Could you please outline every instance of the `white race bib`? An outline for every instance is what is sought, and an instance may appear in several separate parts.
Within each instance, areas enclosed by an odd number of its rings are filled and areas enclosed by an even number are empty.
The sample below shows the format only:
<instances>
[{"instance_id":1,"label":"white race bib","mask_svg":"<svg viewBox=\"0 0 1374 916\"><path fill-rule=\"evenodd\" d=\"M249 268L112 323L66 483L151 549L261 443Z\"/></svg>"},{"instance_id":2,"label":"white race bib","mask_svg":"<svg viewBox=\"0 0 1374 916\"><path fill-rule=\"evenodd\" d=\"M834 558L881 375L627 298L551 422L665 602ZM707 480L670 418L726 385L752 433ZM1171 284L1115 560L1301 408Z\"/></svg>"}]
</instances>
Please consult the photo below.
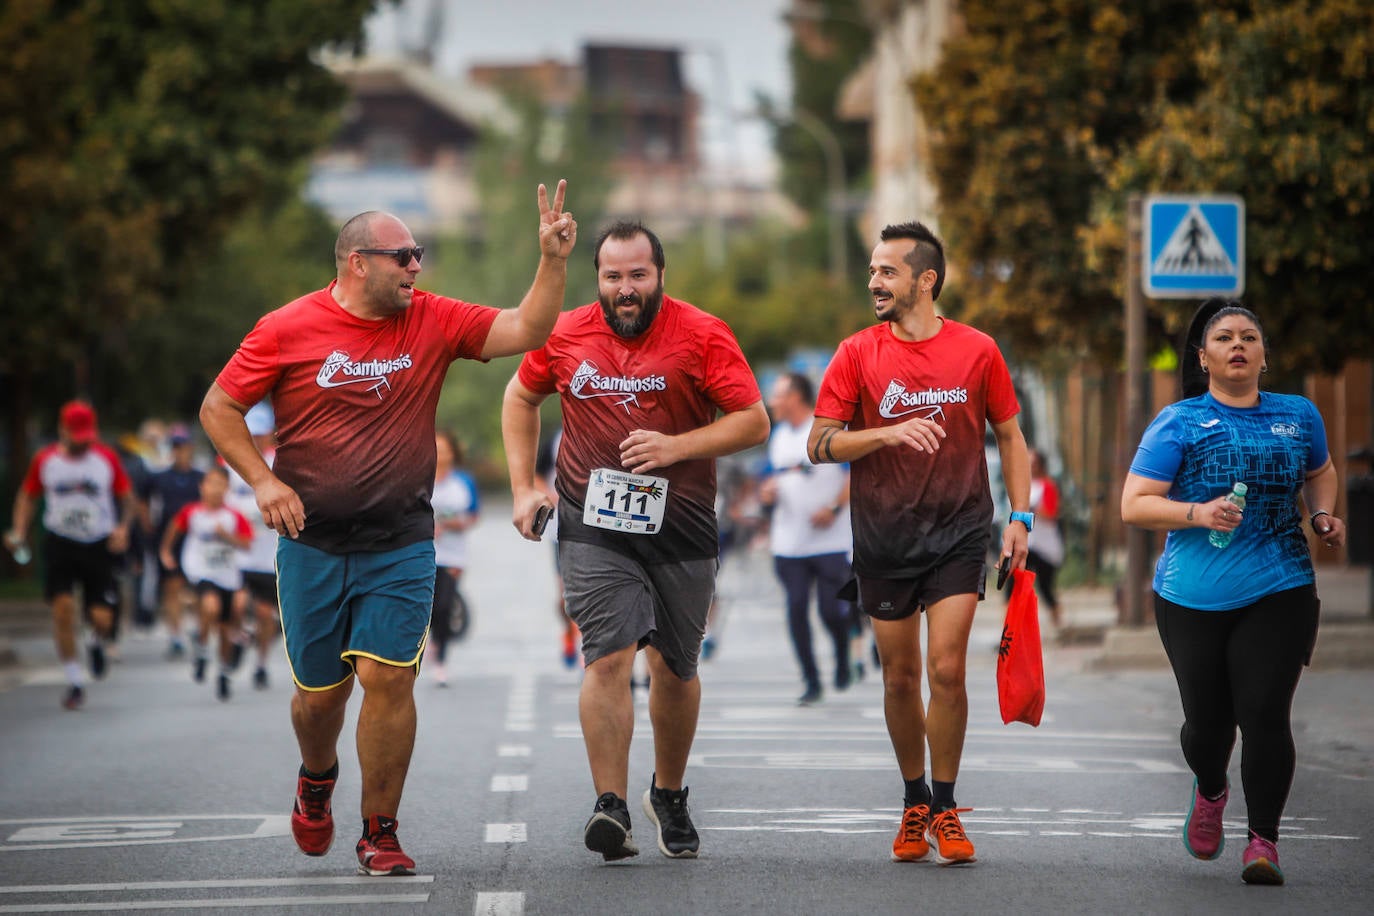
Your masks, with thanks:
<instances>
[{"instance_id":1,"label":"white race bib","mask_svg":"<svg viewBox=\"0 0 1374 916\"><path fill-rule=\"evenodd\" d=\"M661 530L668 489L667 479L610 469L595 469L590 474L584 505L583 524L634 534L654 534Z\"/></svg>"}]
</instances>

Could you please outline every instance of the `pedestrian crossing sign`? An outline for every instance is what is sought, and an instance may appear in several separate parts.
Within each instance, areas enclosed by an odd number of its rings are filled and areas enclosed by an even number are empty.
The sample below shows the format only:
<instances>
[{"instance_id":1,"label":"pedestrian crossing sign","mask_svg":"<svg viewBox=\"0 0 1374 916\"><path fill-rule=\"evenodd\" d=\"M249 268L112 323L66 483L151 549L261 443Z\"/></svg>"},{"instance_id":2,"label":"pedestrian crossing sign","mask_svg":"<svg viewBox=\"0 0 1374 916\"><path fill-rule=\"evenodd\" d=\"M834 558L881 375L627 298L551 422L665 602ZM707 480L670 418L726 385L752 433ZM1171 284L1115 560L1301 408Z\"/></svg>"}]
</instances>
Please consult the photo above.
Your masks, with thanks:
<instances>
[{"instance_id":1,"label":"pedestrian crossing sign","mask_svg":"<svg viewBox=\"0 0 1374 916\"><path fill-rule=\"evenodd\" d=\"M1240 297L1244 289L1244 201L1235 195L1160 195L1146 196L1144 203L1144 225L1142 279L1145 296L1153 298L1200 298L1216 296Z\"/></svg>"}]
</instances>

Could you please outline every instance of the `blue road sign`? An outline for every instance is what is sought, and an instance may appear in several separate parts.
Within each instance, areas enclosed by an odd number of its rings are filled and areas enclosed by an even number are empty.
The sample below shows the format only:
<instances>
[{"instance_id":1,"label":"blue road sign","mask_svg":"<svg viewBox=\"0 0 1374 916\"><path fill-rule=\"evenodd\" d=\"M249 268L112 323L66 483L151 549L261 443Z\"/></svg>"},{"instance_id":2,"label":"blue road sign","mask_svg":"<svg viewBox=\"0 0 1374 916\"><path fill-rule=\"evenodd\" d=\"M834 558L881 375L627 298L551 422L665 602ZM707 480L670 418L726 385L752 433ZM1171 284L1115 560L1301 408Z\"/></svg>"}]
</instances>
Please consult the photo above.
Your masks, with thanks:
<instances>
[{"instance_id":1,"label":"blue road sign","mask_svg":"<svg viewBox=\"0 0 1374 916\"><path fill-rule=\"evenodd\" d=\"M1142 247L1142 282L1145 295L1152 298L1199 298L1215 296L1240 296L1244 289L1244 202L1240 197L1229 195L1149 195L1144 200L1144 235Z\"/></svg>"}]
</instances>

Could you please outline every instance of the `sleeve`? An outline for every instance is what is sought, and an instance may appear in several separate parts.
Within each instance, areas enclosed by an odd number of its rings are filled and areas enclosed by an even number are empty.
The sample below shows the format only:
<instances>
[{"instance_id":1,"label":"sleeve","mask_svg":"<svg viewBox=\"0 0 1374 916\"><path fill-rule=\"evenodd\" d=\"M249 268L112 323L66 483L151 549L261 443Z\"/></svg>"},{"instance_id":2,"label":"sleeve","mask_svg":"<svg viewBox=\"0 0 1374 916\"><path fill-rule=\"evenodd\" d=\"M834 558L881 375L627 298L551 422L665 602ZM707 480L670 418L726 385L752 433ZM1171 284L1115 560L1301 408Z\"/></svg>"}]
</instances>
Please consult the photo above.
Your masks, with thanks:
<instances>
[{"instance_id":1,"label":"sleeve","mask_svg":"<svg viewBox=\"0 0 1374 916\"><path fill-rule=\"evenodd\" d=\"M857 409L859 397L858 374L853 352L852 337L842 342L834 357L825 371L817 398L815 416L842 421L847 424L853 420Z\"/></svg>"},{"instance_id":2,"label":"sleeve","mask_svg":"<svg viewBox=\"0 0 1374 916\"><path fill-rule=\"evenodd\" d=\"M183 534L187 532L189 528L189 520L192 513L197 508L198 504L193 502L182 507L168 526L179 533Z\"/></svg>"},{"instance_id":3,"label":"sleeve","mask_svg":"<svg viewBox=\"0 0 1374 916\"><path fill-rule=\"evenodd\" d=\"M448 342L450 359L466 358L479 360L491 328L501 310L493 307L474 304L442 296L432 295L433 308L444 338Z\"/></svg>"},{"instance_id":4,"label":"sleeve","mask_svg":"<svg viewBox=\"0 0 1374 916\"><path fill-rule=\"evenodd\" d=\"M1129 468L1130 473L1156 480L1173 482L1183 459L1184 444L1179 436L1176 412L1167 406L1150 424L1143 435L1135 456Z\"/></svg>"},{"instance_id":5,"label":"sleeve","mask_svg":"<svg viewBox=\"0 0 1374 916\"><path fill-rule=\"evenodd\" d=\"M235 518L235 533L240 537L251 540L255 534L251 524L243 514L237 510L230 508Z\"/></svg>"},{"instance_id":6,"label":"sleeve","mask_svg":"<svg viewBox=\"0 0 1374 916\"><path fill-rule=\"evenodd\" d=\"M1312 472L1322 467L1330 458L1328 442L1322 416L1314 403L1305 399L1307 408L1311 415L1310 421L1311 439L1307 471Z\"/></svg>"},{"instance_id":7,"label":"sleeve","mask_svg":"<svg viewBox=\"0 0 1374 916\"><path fill-rule=\"evenodd\" d=\"M1059 489L1054 481L1047 476L1043 482L1043 492L1039 511L1046 519L1057 519L1059 512Z\"/></svg>"},{"instance_id":8,"label":"sleeve","mask_svg":"<svg viewBox=\"0 0 1374 916\"><path fill-rule=\"evenodd\" d=\"M705 394L724 412L733 412L745 409L760 401L762 396L754 375L735 337L726 323L716 318L707 328L703 366L704 374L703 382Z\"/></svg>"},{"instance_id":9,"label":"sleeve","mask_svg":"<svg viewBox=\"0 0 1374 916\"><path fill-rule=\"evenodd\" d=\"M481 510L481 505L480 492L475 480L471 475L466 472L460 472L464 483L469 492L470 500L468 512L474 516L479 515Z\"/></svg>"},{"instance_id":10,"label":"sleeve","mask_svg":"<svg viewBox=\"0 0 1374 916\"><path fill-rule=\"evenodd\" d=\"M525 353L517 370L517 378L523 386L535 393L545 395L554 394L557 390L547 345Z\"/></svg>"},{"instance_id":11,"label":"sleeve","mask_svg":"<svg viewBox=\"0 0 1374 916\"><path fill-rule=\"evenodd\" d=\"M132 488L132 481L115 451L103 446L100 449L100 454L110 464L112 471L112 492L115 497L122 498L129 494Z\"/></svg>"},{"instance_id":12,"label":"sleeve","mask_svg":"<svg viewBox=\"0 0 1374 916\"><path fill-rule=\"evenodd\" d=\"M30 464L22 484L23 491L32 498L37 498L43 496L43 485L41 477L41 469L44 459L48 452L44 450L35 455Z\"/></svg>"},{"instance_id":13,"label":"sleeve","mask_svg":"<svg viewBox=\"0 0 1374 916\"><path fill-rule=\"evenodd\" d=\"M281 375L280 348L273 312L260 319L245 338L216 379L216 383L233 399L241 404L252 405L262 400L276 384Z\"/></svg>"},{"instance_id":14,"label":"sleeve","mask_svg":"<svg viewBox=\"0 0 1374 916\"><path fill-rule=\"evenodd\" d=\"M1020 410L1014 387L1006 362L995 342L989 341L990 350L985 382L987 394L986 403L987 419L994 424L1005 422L1018 414Z\"/></svg>"}]
</instances>

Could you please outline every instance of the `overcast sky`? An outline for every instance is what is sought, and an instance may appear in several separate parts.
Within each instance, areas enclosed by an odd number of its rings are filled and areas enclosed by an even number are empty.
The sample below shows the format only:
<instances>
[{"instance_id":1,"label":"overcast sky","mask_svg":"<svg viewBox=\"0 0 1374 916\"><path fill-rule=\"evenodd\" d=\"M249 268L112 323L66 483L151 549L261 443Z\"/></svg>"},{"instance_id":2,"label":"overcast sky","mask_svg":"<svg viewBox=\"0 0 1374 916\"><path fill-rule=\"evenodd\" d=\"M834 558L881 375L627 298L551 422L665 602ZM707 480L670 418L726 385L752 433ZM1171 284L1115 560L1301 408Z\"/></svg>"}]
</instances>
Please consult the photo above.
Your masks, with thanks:
<instances>
[{"instance_id":1,"label":"overcast sky","mask_svg":"<svg viewBox=\"0 0 1374 916\"><path fill-rule=\"evenodd\" d=\"M788 29L780 17L789 0L490 0L404 0L398 11L386 5L369 24L370 49L377 54L399 50L406 35L418 36L426 23L425 13L435 2L444 5L444 19L437 66L445 73L459 77L474 63L526 62L551 57L568 62L580 61L580 49L586 42L619 42L682 47L688 83L703 97L703 151L713 163L726 164L737 158L742 175L770 176L773 166L768 132L760 123L736 119L732 133L724 117L726 110L739 114L752 108L758 91L786 105L791 93L786 63ZM729 104L723 104L724 84L728 84Z\"/></svg>"}]
</instances>

